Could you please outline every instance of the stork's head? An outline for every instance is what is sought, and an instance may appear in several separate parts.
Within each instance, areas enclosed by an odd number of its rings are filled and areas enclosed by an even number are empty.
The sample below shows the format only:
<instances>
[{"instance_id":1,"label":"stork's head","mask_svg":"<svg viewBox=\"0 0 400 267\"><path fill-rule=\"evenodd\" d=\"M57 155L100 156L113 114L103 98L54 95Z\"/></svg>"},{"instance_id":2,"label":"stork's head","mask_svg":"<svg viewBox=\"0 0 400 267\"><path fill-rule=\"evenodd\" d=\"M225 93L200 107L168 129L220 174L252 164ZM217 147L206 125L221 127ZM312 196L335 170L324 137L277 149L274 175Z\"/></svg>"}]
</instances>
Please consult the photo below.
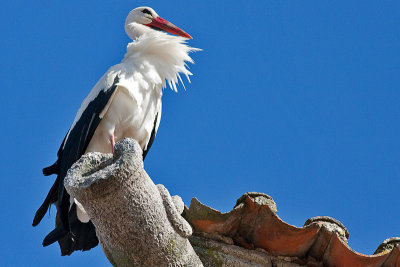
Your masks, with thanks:
<instances>
[{"instance_id":1,"label":"stork's head","mask_svg":"<svg viewBox=\"0 0 400 267\"><path fill-rule=\"evenodd\" d=\"M159 16L152 8L148 7L139 7L132 10L129 14L126 20L125 25L125 30L127 34L130 38L134 39L138 37L147 32L157 30L164 31L169 33L191 39L193 38L188 34L176 26L164 19Z\"/></svg>"}]
</instances>

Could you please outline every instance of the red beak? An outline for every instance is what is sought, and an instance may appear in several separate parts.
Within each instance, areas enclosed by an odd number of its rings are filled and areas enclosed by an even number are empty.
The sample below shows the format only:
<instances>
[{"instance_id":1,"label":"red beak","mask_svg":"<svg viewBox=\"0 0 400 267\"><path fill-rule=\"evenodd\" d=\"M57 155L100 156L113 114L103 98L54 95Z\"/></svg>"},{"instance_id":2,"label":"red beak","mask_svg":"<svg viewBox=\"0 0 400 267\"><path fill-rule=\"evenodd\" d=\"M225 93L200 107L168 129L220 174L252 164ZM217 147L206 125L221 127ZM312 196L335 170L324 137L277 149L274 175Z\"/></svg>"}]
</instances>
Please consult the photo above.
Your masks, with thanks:
<instances>
[{"instance_id":1,"label":"red beak","mask_svg":"<svg viewBox=\"0 0 400 267\"><path fill-rule=\"evenodd\" d=\"M152 22L145 25L154 29L161 30L162 30L169 33L180 36L190 39L192 39L192 37L188 34L173 24L166 20L160 17L159 17L152 19Z\"/></svg>"}]
</instances>

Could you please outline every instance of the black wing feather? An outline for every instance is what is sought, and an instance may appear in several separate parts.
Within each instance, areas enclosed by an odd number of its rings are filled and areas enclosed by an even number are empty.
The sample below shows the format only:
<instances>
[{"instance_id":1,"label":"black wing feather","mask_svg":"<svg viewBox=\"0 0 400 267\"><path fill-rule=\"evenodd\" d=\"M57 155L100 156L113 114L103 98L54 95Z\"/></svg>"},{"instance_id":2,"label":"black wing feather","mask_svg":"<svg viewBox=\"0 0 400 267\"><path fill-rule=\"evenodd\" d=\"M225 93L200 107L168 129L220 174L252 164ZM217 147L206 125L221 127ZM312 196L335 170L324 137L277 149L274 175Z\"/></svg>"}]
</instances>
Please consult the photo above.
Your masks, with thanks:
<instances>
[{"instance_id":1,"label":"black wing feather","mask_svg":"<svg viewBox=\"0 0 400 267\"><path fill-rule=\"evenodd\" d=\"M95 234L94 227L90 222L90 225L79 222L76 217L76 207L69 208L69 196L64 187L64 179L69 168L83 155L101 120L99 116L107 104L115 90L120 77L116 76L112 85L109 89L101 90L97 97L89 103L79 119L69 133L67 139L66 136L57 154L58 158L55 164L43 169L44 175L57 174L58 176L55 182L42 205L36 213L33 223L34 227L39 223L45 214L50 204L57 202L57 206L59 219L56 228L44 239L44 245L48 245L58 240L63 254L68 255L77 249L86 250L97 245L98 241ZM86 229L88 238L77 238L76 234L82 233L82 229ZM74 237L66 234L72 230ZM86 239L90 244L85 244ZM79 245L76 241L79 240Z\"/></svg>"},{"instance_id":2,"label":"black wing feather","mask_svg":"<svg viewBox=\"0 0 400 267\"><path fill-rule=\"evenodd\" d=\"M52 165L48 167L44 168L43 169L42 171L45 176L48 176L54 174L59 174L60 170L60 161L62 152L66 138L68 134L66 134L60 147L57 153L58 158L56 162Z\"/></svg>"},{"instance_id":3,"label":"black wing feather","mask_svg":"<svg viewBox=\"0 0 400 267\"><path fill-rule=\"evenodd\" d=\"M33 226L37 226L40 222L46 213L51 203L55 203L57 200L58 192L59 178L58 176L54 183L44 201L36 213L32 224Z\"/></svg>"},{"instance_id":4,"label":"black wing feather","mask_svg":"<svg viewBox=\"0 0 400 267\"><path fill-rule=\"evenodd\" d=\"M156 134L156 130L157 126L158 118L159 113L157 113L154 121L154 124L149 141L146 148L143 152L143 160L144 160L146 156L154 141Z\"/></svg>"}]
</instances>

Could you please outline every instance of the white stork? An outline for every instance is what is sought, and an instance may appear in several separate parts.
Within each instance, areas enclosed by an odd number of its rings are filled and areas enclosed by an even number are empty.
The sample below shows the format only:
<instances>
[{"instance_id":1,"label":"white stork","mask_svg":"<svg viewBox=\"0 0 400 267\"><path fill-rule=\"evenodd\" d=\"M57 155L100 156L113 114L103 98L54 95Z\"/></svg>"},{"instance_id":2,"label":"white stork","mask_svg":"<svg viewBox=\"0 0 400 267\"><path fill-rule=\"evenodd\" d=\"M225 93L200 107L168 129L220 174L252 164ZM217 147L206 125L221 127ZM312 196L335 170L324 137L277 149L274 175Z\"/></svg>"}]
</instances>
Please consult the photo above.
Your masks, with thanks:
<instances>
[{"instance_id":1,"label":"white stork","mask_svg":"<svg viewBox=\"0 0 400 267\"><path fill-rule=\"evenodd\" d=\"M58 160L51 166L43 169L44 175L57 174L57 178L43 203L36 213L33 222L33 226L38 225L52 203L56 204L57 209L56 228L46 236L43 242L43 247L58 241L60 245L62 255L69 255L76 250L89 250L98 244L94 228L81 204L70 198L63 185L63 181L68 169L85 153L92 152L112 153L115 142L127 137L137 140L143 150L144 159L153 142L159 126L161 115L161 97L167 81L172 90L177 91L178 78L182 82L179 73L183 74L189 79L190 72L186 67L186 62L194 62L187 53L198 50L187 45L186 40L192 37L171 23L163 19L150 7L138 7L130 12L125 23L126 34L134 41L128 44L126 53L121 63L111 67L97 83L83 102L57 154Z\"/></svg>"}]
</instances>

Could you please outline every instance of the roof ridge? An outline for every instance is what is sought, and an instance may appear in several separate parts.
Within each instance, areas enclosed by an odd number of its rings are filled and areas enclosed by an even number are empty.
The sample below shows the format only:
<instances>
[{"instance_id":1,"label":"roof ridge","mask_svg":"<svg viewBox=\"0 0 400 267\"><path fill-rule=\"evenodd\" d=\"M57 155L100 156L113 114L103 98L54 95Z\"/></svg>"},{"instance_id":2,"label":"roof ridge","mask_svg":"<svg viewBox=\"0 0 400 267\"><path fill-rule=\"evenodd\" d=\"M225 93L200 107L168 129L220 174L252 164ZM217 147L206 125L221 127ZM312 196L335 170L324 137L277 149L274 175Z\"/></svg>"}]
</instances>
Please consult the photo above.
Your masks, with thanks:
<instances>
[{"instance_id":1,"label":"roof ridge","mask_svg":"<svg viewBox=\"0 0 400 267\"><path fill-rule=\"evenodd\" d=\"M400 266L400 238L389 238L384 241L373 255L367 255L359 253L350 248L347 243L349 236L347 229L339 220L326 216L320 216L311 218L306 221L303 227L298 227L291 225L280 219L277 213L276 205L272 197L262 193L248 192L241 196L232 210L226 213L222 213L203 204L194 198L191 203L190 207L185 209L184 216L194 228L196 232L203 232L211 234L205 238L211 238L218 235L222 238L231 238L234 244L249 249L260 248L275 256L284 256L300 258L306 262L309 257L315 259L325 266L343 266L362 267L366 266L381 267L390 267Z\"/></svg>"}]
</instances>

